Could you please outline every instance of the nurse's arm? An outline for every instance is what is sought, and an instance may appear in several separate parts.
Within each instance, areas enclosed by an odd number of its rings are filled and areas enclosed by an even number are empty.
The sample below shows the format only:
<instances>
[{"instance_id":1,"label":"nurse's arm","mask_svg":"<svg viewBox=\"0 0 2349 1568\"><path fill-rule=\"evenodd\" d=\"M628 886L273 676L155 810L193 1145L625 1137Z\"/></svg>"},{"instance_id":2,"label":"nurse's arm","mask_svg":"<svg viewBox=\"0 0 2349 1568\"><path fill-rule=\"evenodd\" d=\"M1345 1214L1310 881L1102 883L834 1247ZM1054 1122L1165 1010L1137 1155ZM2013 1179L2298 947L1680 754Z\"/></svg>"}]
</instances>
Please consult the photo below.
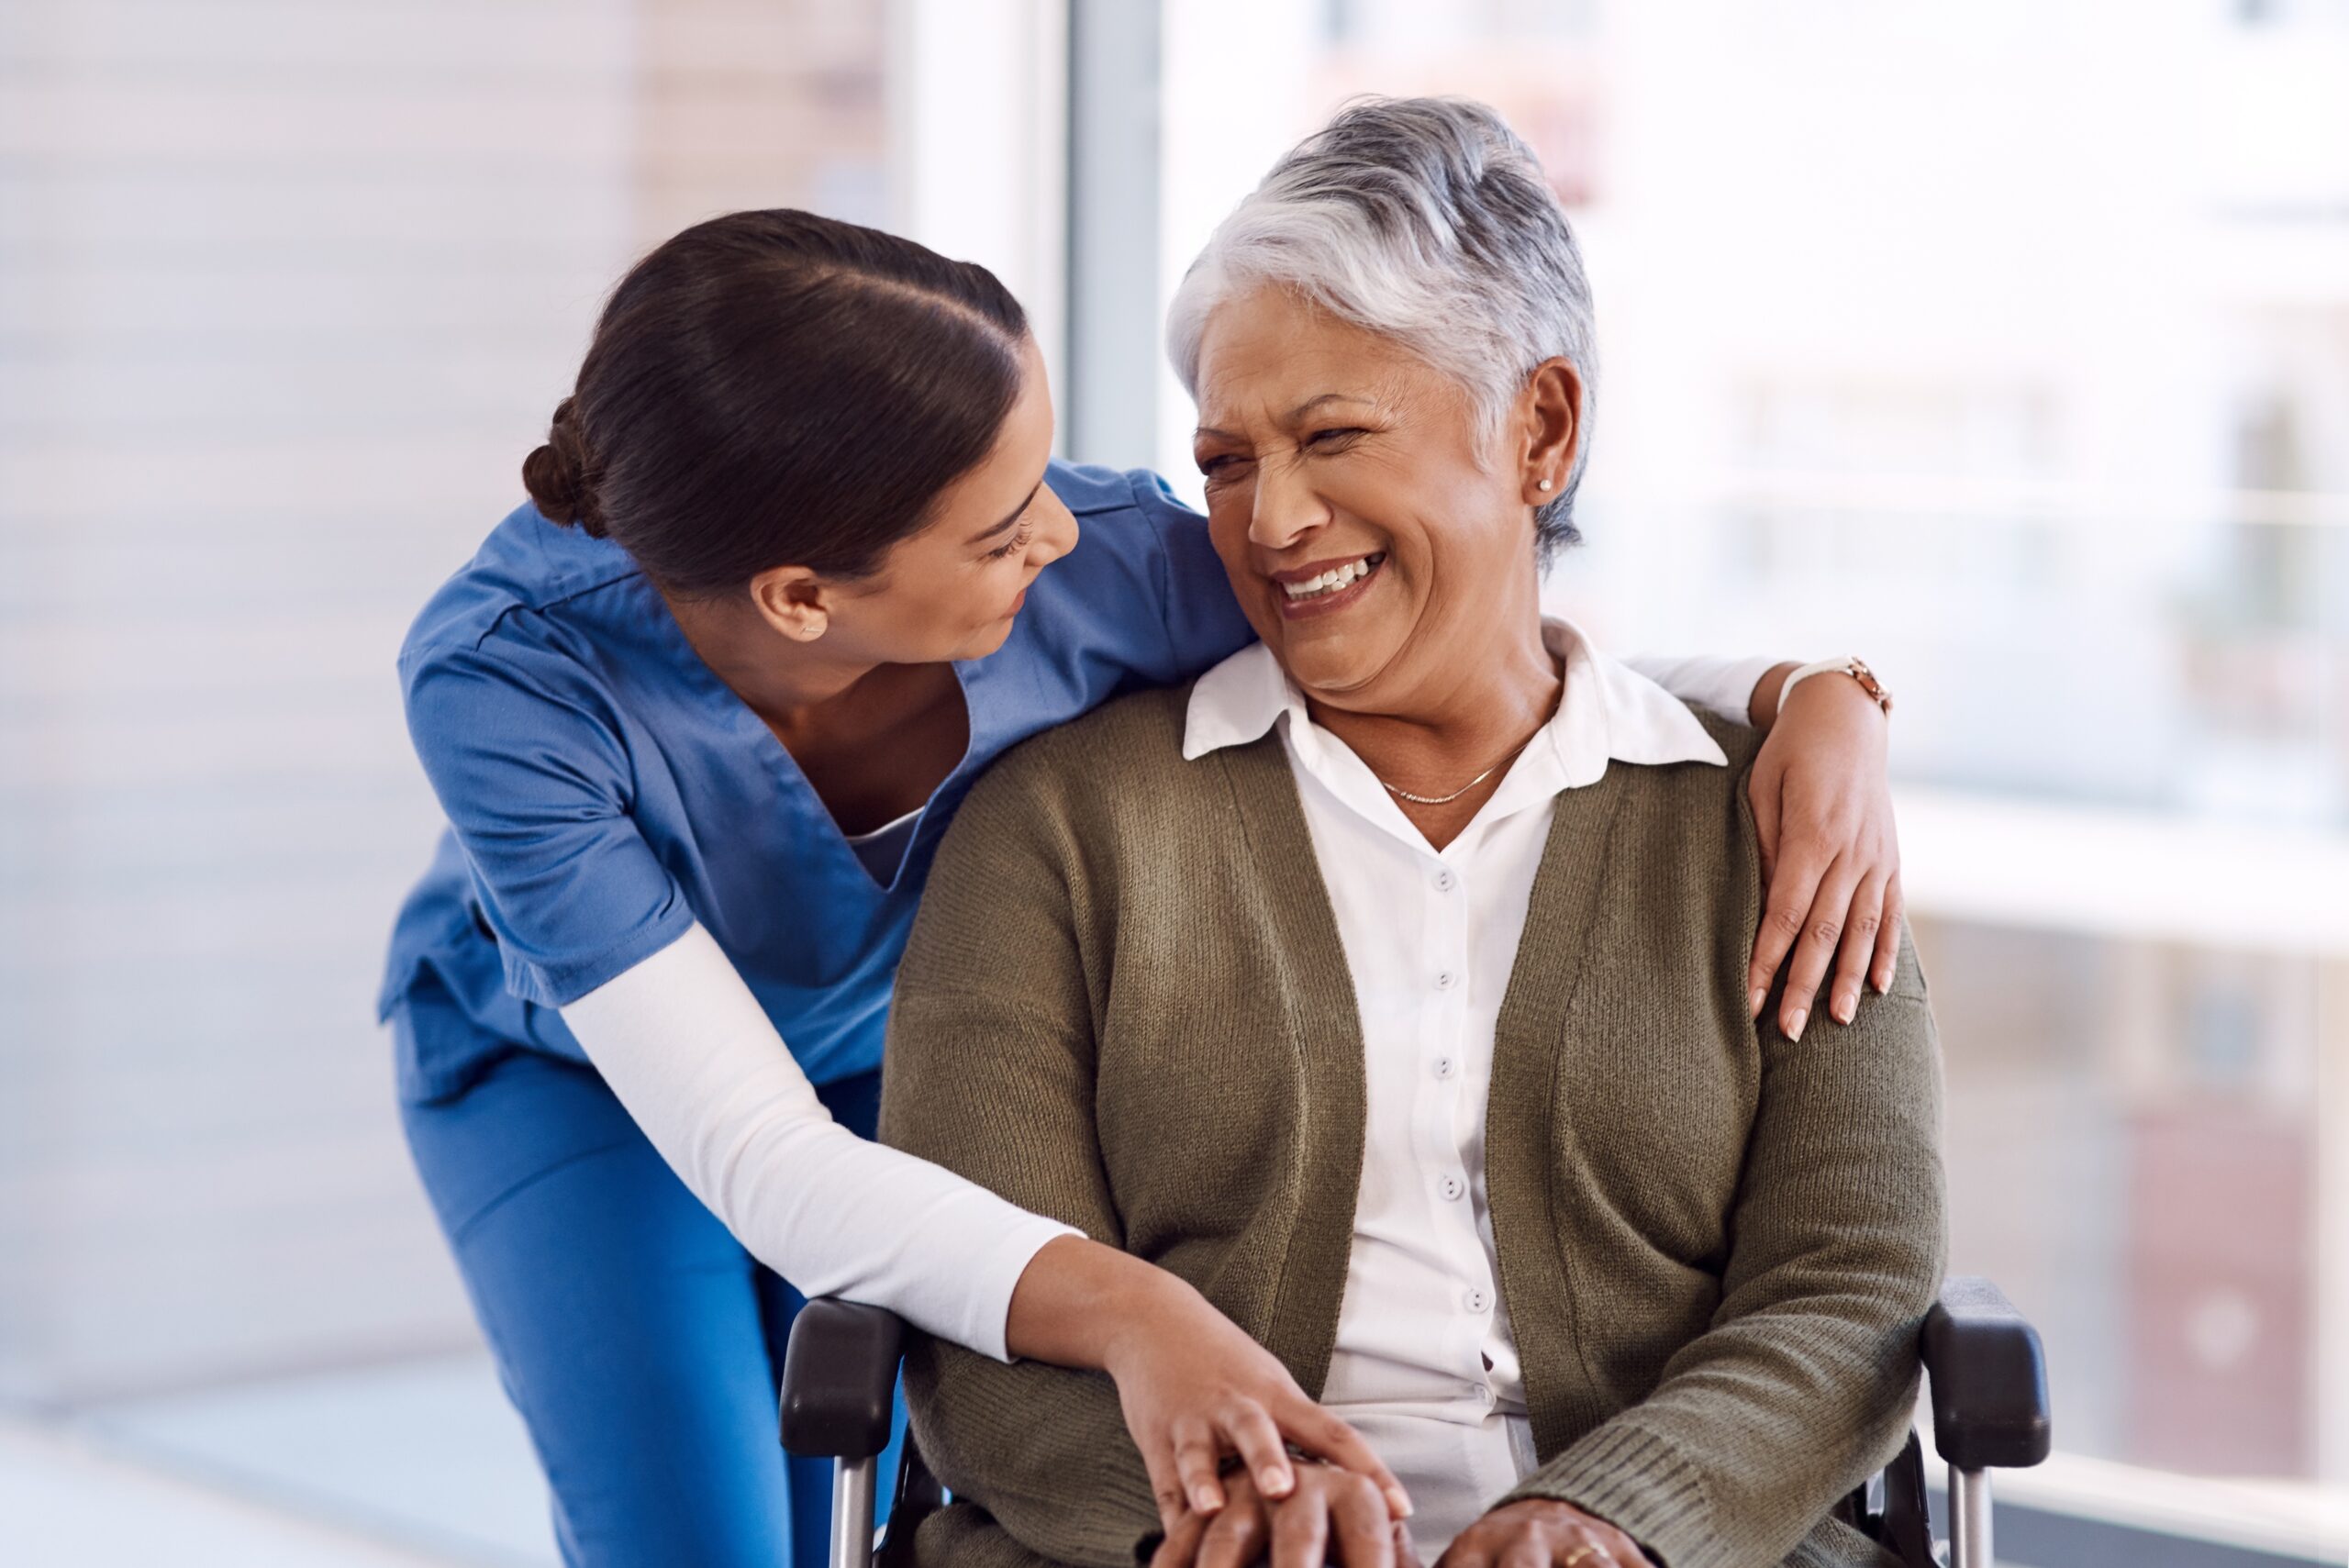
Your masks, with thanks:
<instances>
[{"instance_id":1,"label":"nurse's arm","mask_svg":"<svg viewBox=\"0 0 2349 1568\"><path fill-rule=\"evenodd\" d=\"M664 1159L752 1254L811 1296L834 1295L890 1307L931 1332L1002 1359L1010 1296L1037 1251L1070 1228L1037 1217L918 1159L881 1148L834 1123L760 1004L715 940L689 917L687 899L635 820L637 762L609 696L575 659L515 637L484 647L424 646L402 657L409 728L421 762L466 853L513 990L558 1009L586 1054Z\"/></svg>"},{"instance_id":2,"label":"nurse's arm","mask_svg":"<svg viewBox=\"0 0 2349 1568\"><path fill-rule=\"evenodd\" d=\"M1044 1245L1074 1229L1029 1213L933 1164L863 1139L834 1120L760 1004L715 940L696 923L668 947L560 1010L588 1058L665 1162L750 1252L810 1297L829 1296L885 1307L921 1329L1001 1361L1009 1357L1005 1325L1018 1280Z\"/></svg>"},{"instance_id":3,"label":"nurse's arm","mask_svg":"<svg viewBox=\"0 0 2349 1568\"><path fill-rule=\"evenodd\" d=\"M560 1010L586 1055L664 1160L752 1255L810 1297L830 1296L886 1307L929 1333L1004 1362L1016 1356L1111 1373L1164 1518L1220 1507L1216 1459L1226 1450L1242 1455L1275 1496L1286 1492L1291 1473L1283 1440L1378 1480L1407 1508L1391 1476L1352 1430L1308 1399L1276 1361L1174 1275L1019 1207L936 1164L859 1137L833 1120L762 1006L713 938L696 924L668 947Z\"/></svg>"},{"instance_id":4,"label":"nurse's arm","mask_svg":"<svg viewBox=\"0 0 2349 1568\"><path fill-rule=\"evenodd\" d=\"M1837 1027L1852 1021L1865 984L1883 994L1892 982L1904 905L1888 778L1887 714L1856 681L1838 674L1804 681L1781 710L1779 694L1796 664L1762 660L1632 658L1624 662L1686 702L1768 732L1747 783L1763 852L1765 910L1749 966L1749 1006L1757 1015L1782 963L1789 966L1777 1016L1781 1030L1798 1040L1811 1023L1826 985L1826 1012Z\"/></svg>"}]
</instances>

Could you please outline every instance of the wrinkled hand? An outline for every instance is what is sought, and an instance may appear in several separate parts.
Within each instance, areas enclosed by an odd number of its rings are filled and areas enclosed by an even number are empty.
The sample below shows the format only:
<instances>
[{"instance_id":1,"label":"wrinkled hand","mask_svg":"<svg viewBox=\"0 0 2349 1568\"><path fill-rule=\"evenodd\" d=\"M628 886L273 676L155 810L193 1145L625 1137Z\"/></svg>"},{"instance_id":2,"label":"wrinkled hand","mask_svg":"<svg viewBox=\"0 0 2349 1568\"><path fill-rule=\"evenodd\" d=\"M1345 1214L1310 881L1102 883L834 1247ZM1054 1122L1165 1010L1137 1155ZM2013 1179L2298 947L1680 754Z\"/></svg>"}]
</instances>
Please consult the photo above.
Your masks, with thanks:
<instances>
[{"instance_id":1,"label":"wrinkled hand","mask_svg":"<svg viewBox=\"0 0 2349 1568\"><path fill-rule=\"evenodd\" d=\"M1319 1568L1333 1562L1347 1568L1421 1568L1404 1527L1392 1518L1376 1485L1364 1476L1330 1466L1308 1464L1299 1468L1295 1485L1283 1496L1268 1499L1243 1471L1227 1478L1229 1496L1222 1509L1210 1515L1190 1509L1174 1521L1152 1561L1151 1568Z\"/></svg>"},{"instance_id":2,"label":"wrinkled hand","mask_svg":"<svg viewBox=\"0 0 2349 1568\"><path fill-rule=\"evenodd\" d=\"M1454 1540L1440 1560L1436 1568L1652 1568L1651 1562L1635 1541L1617 1529L1563 1502L1530 1499L1499 1507L1483 1516Z\"/></svg>"},{"instance_id":3,"label":"wrinkled hand","mask_svg":"<svg viewBox=\"0 0 2349 1568\"><path fill-rule=\"evenodd\" d=\"M1794 953L1779 1009L1779 1028L1798 1040L1832 968L1830 1016L1847 1024L1855 1012L1864 980L1881 993L1889 989L1898 954L1902 908L1898 845L1887 769L1887 717L1855 681L1825 673L1798 684L1773 723L1749 778L1749 796L1756 821L1767 894L1749 974L1750 1009L1758 1018L1780 964Z\"/></svg>"},{"instance_id":4,"label":"wrinkled hand","mask_svg":"<svg viewBox=\"0 0 2349 1568\"><path fill-rule=\"evenodd\" d=\"M1172 1534L1186 1515L1214 1516L1226 1506L1226 1489L1279 1500L1293 1493L1301 1472L1323 1493L1343 1479L1375 1507L1382 1536L1389 1518L1407 1518L1411 1507L1401 1485L1353 1428L1306 1396L1280 1362L1186 1285L1176 1289L1171 1277L1149 1309L1132 1313L1121 1326L1104 1362L1117 1385L1126 1422L1143 1456L1163 1525ZM1219 1479L1219 1462L1228 1451L1244 1461L1245 1470ZM1284 1439L1327 1465L1297 1465L1288 1456Z\"/></svg>"}]
</instances>

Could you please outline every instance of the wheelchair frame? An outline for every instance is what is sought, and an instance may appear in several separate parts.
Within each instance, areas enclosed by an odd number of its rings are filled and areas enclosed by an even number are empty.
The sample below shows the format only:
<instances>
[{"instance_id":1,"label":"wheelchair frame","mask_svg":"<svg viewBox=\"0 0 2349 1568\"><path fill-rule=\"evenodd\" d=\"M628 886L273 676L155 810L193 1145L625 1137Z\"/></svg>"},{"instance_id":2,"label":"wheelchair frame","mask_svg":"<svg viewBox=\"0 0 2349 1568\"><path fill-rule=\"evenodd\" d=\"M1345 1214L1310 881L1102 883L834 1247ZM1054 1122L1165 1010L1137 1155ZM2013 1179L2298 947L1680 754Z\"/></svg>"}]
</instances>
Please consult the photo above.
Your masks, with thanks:
<instances>
[{"instance_id":1,"label":"wheelchair frame","mask_svg":"<svg viewBox=\"0 0 2349 1568\"><path fill-rule=\"evenodd\" d=\"M1842 1514L1913 1568L1993 1568L1989 1470L2036 1466L2050 1451L2050 1412L2043 1349L2036 1331L1988 1279L1962 1275L1946 1281L1922 1329L1920 1352L1930 1387L1935 1448L1948 1467L1947 1550L1934 1542L1926 1505L1921 1446L1913 1429L1902 1454L1869 1486L1845 1499ZM891 1529L876 1546L874 1520L877 1458L892 1436L895 1389L907 1327L885 1310L829 1298L812 1301L798 1316L790 1333L781 1397L781 1439L793 1454L835 1460L829 1568L910 1568L913 1527L944 1500L908 1433Z\"/></svg>"}]
</instances>

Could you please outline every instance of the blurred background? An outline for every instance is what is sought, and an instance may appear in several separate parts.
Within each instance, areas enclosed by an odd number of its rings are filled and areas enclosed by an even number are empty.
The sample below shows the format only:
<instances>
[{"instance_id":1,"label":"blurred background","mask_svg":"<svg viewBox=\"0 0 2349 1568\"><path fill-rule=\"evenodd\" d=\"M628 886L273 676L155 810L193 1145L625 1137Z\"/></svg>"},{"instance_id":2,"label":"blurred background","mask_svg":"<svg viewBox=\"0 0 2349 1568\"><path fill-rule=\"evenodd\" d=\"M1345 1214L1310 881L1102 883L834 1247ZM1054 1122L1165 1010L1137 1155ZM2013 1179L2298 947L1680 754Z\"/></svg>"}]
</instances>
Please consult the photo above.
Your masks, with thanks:
<instances>
[{"instance_id":1,"label":"blurred background","mask_svg":"<svg viewBox=\"0 0 2349 1568\"><path fill-rule=\"evenodd\" d=\"M2019 1564L2241 1568L2349 1559L2349 0L6 0L0 6L0 1561L16 1563L551 1564L541 1489L406 1161L372 996L393 907L427 857L438 817L403 736L391 660L408 617L520 495L517 467L568 386L602 294L638 252L689 221L732 207L796 205L893 228L995 267L1030 306L1055 372L1070 456L1164 470L1190 495L1189 408L1158 352L1158 312L1198 242L1280 150L1354 93L1466 93L1497 104L1540 151L1585 243L1604 358L1581 549L1558 564L1548 592L1616 651L1863 653L1890 682L1909 895L1948 1056L1954 1267L1996 1275L2047 1337L2059 1455L2001 1486L2001 1556Z\"/></svg>"}]
</instances>

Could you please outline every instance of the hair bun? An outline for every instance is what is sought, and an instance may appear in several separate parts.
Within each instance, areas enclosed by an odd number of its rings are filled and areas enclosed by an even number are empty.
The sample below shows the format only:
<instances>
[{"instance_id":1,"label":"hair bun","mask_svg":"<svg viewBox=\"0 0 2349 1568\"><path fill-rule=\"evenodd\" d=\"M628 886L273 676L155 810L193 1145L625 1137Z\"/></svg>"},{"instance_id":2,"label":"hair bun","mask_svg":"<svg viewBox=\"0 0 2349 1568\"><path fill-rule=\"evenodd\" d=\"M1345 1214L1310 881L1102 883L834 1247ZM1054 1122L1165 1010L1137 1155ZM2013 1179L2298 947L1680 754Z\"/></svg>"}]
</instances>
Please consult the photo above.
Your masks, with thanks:
<instances>
[{"instance_id":1,"label":"hair bun","mask_svg":"<svg viewBox=\"0 0 2349 1568\"><path fill-rule=\"evenodd\" d=\"M531 451L522 465L522 479L536 507L547 519L564 526L577 525L593 537L605 538L605 529L595 495L596 469L577 421L574 397L566 397L554 410L547 441Z\"/></svg>"}]
</instances>

